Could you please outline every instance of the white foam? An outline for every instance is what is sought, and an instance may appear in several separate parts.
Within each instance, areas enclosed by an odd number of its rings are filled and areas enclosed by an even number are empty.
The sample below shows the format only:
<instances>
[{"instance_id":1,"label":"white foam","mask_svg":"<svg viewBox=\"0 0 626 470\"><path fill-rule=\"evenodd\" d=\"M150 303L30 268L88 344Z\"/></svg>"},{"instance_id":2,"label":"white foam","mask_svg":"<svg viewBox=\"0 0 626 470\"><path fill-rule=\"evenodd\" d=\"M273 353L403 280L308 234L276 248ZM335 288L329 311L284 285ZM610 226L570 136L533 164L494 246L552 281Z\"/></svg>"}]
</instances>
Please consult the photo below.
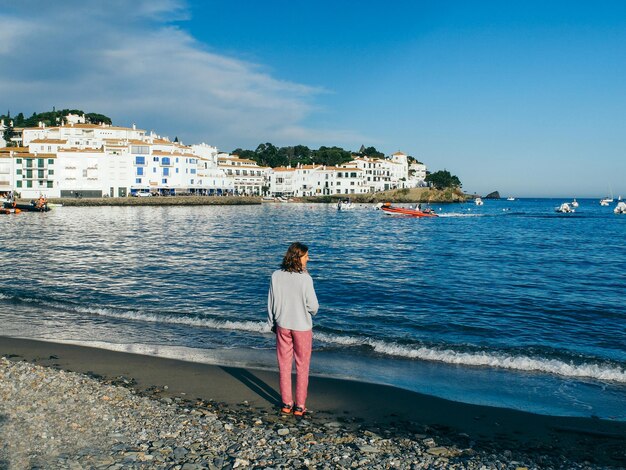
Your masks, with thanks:
<instances>
[{"instance_id":1,"label":"white foam","mask_svg":"<svg viewBox=\"0 0 626 470\"><path fill-rule=\"evenodd\" d=\"M319 332L314 332L315 339L329 344L354 347L367 346L377 353L388 356L431 361L460 365L488 367L513 370L548 373L573 378L585 378L622 383L626 383L626 370L618 366L587 363L575 364L556 359L536 358L522 355L516 356L493 352L465 352L448 349L439 349L421 346L415 347L369 338L328 334ZM266 322L218 320L209 318L195 318L184 316L143 313L136 311L117 311L113 309L74 307L76 312L135 321L186 325L213 329L259 333L270 333L269 327ZM26 301L32 301L32 299L22 299Z\"/></svg>"},{"instance_id":2,"label":"white foam","mask_svg":"<svg viewBox=\"0 0 626 470\"><path fill-rule=\"evenodd\" d=\"M618 366L591 364L574 364L555 359L537 358L522 355L518 356L488 352L462 352L449 349L438 349L426 347L413 347L364 338L321 334L317 333L314 338L329 343L350 346L369 346L377 353L391 356L441 362L460 365L489 367L523 371L540 372L575 378L590 378L598 380L626 383L626 370Z\"/></svg>"},{"instance_id":3,"label":"white foam","mask_svg":"<svg viewBox=\"0 0 626 470\"><path fill-rule=\"evenodd\" d=\"M197 327L203 327L222 330L234 330L261 333L265 333L271 331L266 322L220 320L205 318L193 318L186 316L166 315L159 315L139 312L127 311L116 311L108 309L77 308L76 312L94 314L96 315L138 321L145 321L158 323L179 324Z\"/></svg>"},{"instance_id":4,"label":"white foam","mask_svg":"<svg viewBox=\"0 0 626 470\"><path fill-rule=\"evenodd\" d=\"M483 217L486 215L484 214L480 214L460 213L441 213L440 212L439 217Z\"/></svg>"}]
</instances>

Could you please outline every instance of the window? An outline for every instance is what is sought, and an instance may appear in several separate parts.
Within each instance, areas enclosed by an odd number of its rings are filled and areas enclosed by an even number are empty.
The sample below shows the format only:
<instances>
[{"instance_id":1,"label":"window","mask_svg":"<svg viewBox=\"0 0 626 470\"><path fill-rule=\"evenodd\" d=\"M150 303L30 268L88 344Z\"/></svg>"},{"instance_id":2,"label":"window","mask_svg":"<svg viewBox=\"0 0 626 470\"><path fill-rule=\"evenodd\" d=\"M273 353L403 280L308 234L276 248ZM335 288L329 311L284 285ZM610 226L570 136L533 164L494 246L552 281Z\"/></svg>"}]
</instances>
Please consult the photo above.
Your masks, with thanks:
<instances>
[{"instance_id":1,"label":"window","mask_svg":"<svg viewBox=\"0 0 626 470\"><path fill-rule=\"evenodd\" d=\"M82 175L84 178L88 177L88 169L87 171L86 169L82 171Z\"/></svg>"},{"instance_id":2,"label":"window","mask_svg":"<svg viewBox=\"0 0 626 470\"><path fill-rule=\"evenodd\" d=\"M144 175L144 168L142 167L140 167L136 169L136 173L139 177L140 176Z\"/></svg>"},{"instance_id":3,"label":"window","mask_svg":"<svg viewBox=\"0 0 626 470\"><path fill-rule=\"evenodd\" d=\"M191 174L195 174L196 173L196 169L191 168L193 169L190 170Z\"/></svg>"},{"instance_id":4,"label":"window","mask_svg":"<svg viewBox=\"0 0 626 470\"><path fill-rule=\"evenodd\" d=\"M28 188L32 188L32 180L28 180L26 183L27 187Z\"/></svg>"},{"instance_id":5,"label":"window","mask_svg":"<svg viewBox=\"0 0 626 470\"><path fill-rule=\"evenodd\" d=\"M131 153L138 154L142 154L146 155L149 154L149 146L138 145L134 145L132 146L131 147Z\"/></svg>"},{"instance_id":6,"label":"window","mask_svg":"<svg viewBox=\"0 0 626 470\"><path fill-rule=\"evenodd\" d=\"M55 170L51 169L49 171L48 169L48 174L50 175L54 175L54 171Z\"/></svg>"},{"instance_id":7,"label":"window","mask_svg":"<svg viewBox=\"0 0 626 470\"><path fill-rule=\"evenodd\" d=\"M136 178L135 182L137 183L135 184L141 184L142 182L142 178Z\"/></svg>"},{"instance_id":8,"label":"window","mask_svg":"<svg viewBox=\"0 0 626 470\"><path fill-rule=\"evenodd\" d=\"M54 159L48 159L48 164L50 165L54 164Z\"/></svg>"},{"instance_id":9,"label":"window","mask_svg":"<svg viewBox=\"0 0 626 470\"><path fill-rule=\"evenodd\" d=\"M153 161L156 162L160 161L159 160L159 157L155 156L154 158L153 156Z\"/></svg>"},{"instance_id":10,"label":"window","mask_svg":"<svg viewBox=\"0 0 626 470\"><path fill-rule=\"evenodd\" d=\"M22 164L22 159L18 158L17 160L16 158L16 164Z\"/></svg>"},{"instance_id":11,"label":"window","mask_svg":"<svg viewBox=\"0 0 626 470\"><path fill-rule=\"evenodd\" d=\"M20 175L21 173L22 175L22 169L17 169L16 172L16 174Z\"/></svg>"},{"instance_id":12,"label":"window","mask_svg":"<svg viewBox=\"0 0 626 470\"><path fill-rule=\"evenodd\" d=\"M44 170L38 170L38 177L39 179L43 179L44 177Z\"/></svg>"},{"instance_id":13,"label":"window","mask_svg":"<svg viewBox=\"0 0 626 470\"><path fill-rule=\"evenodd\" d=\"M145 157L143 156L136 156L135 159L135 164L138 165L145 165Z\"/></svg>"},{"instance_id":14,"label":"window","mask_svg":"<svg viewBox=\"0 0 626 470\"><path fill-rule=\"evenodd\" d=\"M169 170L171 169L167 168L163 168L163 176L169 176Z\"/></svg>"},{"instance_id":15,"label":"window","mask_svg":"<svg viewBox=\"0 0 626 470\"><path fill-rule=\"evenodd\" d=\"M167 180L168 182L167 178L163 178L162 180L162 184L167 184Z\"/></svg>"},{"instance_id":16,"label":"window","mask_svg":"<svg viewBox=\"0 0 626 470\"><path fill-rule=\"evenodd\" d=\"M32 179L32 170L28 169L27 168L26 174L26 178L30 179L31 177Z\"/></svg>"},{"instance_id":17,"label":"window","mask_svg":"<svg viewBox=\"0 0 626 470\"><path fill-rule=\"evenodd\" d=\"M175 162L178 163L179 162L179 158L177 157L176 156Z\"/></svg>"},{"instance_id":18,"label":"window","mask_svg":"<svg viewBox=\"0 0 626 470\"><path fill-rule=\"evenodd\" d=\"M154 166L153 170L153 173L156 173L156 168Z\"/></svg>"},{"instance_id":19,"label":"window","mask_svg":"<svg viewBox=\"0 0 626 470\"><path fill-rule=\"evenodd\" d=\"M51 181L47 181L47 188L52 188L53 186L53 182Z\"/></svg>"},{"instance_id":20,"label":"window","mask_svg":"<svg viewBox=\"0 0 626 470\"><path fill-rule=\"evenodd\" d=\"M176 172L178 175L179 172L179 168L176 168Z\"/></svg>"},{"instance_id":21,"label":"window","mask_svg":"<svg viewBox=\"0 0 626 470\"><path fill-rule=\"evenodd\" d=\"M33 163L32 159L26 159L26 167L28 168L32 168L33 164Z\"/></svg>"},{"instance_id":22,"label":"window","mask_svg":"<svg viewBox=\"0 0 626 470\"><path fill-rule=\"evenodd\" d=\"M168 157L163 157L161 161L161 164L164 165L170 165L171 163L170 158Z\"/></svg>"},{"instance_id":23,"label":"window","mask_svg":"<svg viewBox=\"0 0 626 470\"><path fill-rule=\"evenodd\" d=\"M17 188L21 188L22 186L22 181L16 181L16 186Z\"/></svg>"}]
</instances>

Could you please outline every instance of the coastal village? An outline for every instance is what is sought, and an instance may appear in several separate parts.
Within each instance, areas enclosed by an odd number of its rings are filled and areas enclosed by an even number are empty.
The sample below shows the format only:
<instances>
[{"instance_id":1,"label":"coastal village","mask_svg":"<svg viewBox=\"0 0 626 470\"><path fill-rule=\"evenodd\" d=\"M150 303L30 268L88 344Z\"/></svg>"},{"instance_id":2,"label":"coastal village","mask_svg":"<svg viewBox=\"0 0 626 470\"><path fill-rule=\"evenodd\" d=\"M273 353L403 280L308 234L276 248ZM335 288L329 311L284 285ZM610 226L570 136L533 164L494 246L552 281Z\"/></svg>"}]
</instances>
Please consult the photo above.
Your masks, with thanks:
<instances>
[{"instance_id":1,"label":"coastal village","mask_svg":"<svg viewBox=\"0 0 626 470\"><path fill-rule=\"evenodd\" d=\"M348 196L397 189L426 187L426 165L412 160L402 151L384 158L355 155L353 160L337 166L314 164L272 168L260 166L255 161L219 151L217 147L205 143L186 145L138 128L87 123L84 115L68 114L58 126L48 126L40 122L37 127L25 127L6 143L1 133L13 123L0 121L0 193L12 193L26 199L43 196L47 198L88 198L142 196L200 195L214 196L227 195L278 197L294 197L344 195Z\"/></svg>"}]
</instances>

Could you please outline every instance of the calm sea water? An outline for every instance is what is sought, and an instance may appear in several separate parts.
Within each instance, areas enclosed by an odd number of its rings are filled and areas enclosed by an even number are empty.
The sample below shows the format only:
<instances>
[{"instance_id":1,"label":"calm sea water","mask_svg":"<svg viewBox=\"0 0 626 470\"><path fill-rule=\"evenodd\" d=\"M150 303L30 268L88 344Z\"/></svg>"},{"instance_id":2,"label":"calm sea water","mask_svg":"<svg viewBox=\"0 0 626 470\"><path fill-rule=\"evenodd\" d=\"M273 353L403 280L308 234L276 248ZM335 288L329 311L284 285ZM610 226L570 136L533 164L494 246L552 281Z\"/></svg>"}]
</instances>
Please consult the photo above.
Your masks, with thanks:
<instances>
[{"instance_id":1,"label":"calm sea water","mask_svg":"<svg viewBox=\"0 0 626 470\"><path fill-rule=\"evenodd\" d=\"M292 204L265 204L261 206L182 207L57 208L46 214L25 213L0 218L5 239L0 287L0 334L67 342L197 361L274 368L273 338L265 326L268 280L290 242L298 240L310 245L310 268L322 308L315 320L313 373L389 384L457 400L560 415L595 416L626 421L626 311L623 298L626 285L626 216L615 215L596 200L581 200L575 214L556 214L554 209L562 200L486 201L484 207L471 204L436 205L440 218L426 220L388 216L368 205L340 212L330 205Z\"/></svg>"}]
</instances>

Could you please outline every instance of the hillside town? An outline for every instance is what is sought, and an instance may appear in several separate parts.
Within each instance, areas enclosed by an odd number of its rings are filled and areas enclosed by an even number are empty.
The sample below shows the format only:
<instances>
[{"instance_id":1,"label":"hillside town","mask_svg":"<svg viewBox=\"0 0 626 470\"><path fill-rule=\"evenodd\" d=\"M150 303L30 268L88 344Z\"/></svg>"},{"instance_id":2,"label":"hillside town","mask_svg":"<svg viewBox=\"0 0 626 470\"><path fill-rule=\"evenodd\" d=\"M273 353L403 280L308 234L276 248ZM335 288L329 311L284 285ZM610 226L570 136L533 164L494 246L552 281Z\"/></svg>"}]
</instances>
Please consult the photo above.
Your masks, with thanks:
<instances>
[{"instance_id":1,"label":"hillside town","mask_svg":"<svg viewBox=\"0 0 626 470\"><path fill-rule=\"evenodd\" d=\"M426 165L410 160L406 154L398 152L385 158L354 156L353 160L337 166L315 165L298 165L274 168L259 166L255 161L219 151L216 147L204 143L188 145L137 128L87 123L84 115L68 114L60 125L50 127L41 122L37 127L24 128L7 142L2 137L2 132L13 124L0 120L0 193L11 193L27 199L43 196L51 198L83 197L88 198L140 196L201 195L213 196L232 195L287 197L353 195L387 190L425 186Z\"/></svg>"}]
</instances>

